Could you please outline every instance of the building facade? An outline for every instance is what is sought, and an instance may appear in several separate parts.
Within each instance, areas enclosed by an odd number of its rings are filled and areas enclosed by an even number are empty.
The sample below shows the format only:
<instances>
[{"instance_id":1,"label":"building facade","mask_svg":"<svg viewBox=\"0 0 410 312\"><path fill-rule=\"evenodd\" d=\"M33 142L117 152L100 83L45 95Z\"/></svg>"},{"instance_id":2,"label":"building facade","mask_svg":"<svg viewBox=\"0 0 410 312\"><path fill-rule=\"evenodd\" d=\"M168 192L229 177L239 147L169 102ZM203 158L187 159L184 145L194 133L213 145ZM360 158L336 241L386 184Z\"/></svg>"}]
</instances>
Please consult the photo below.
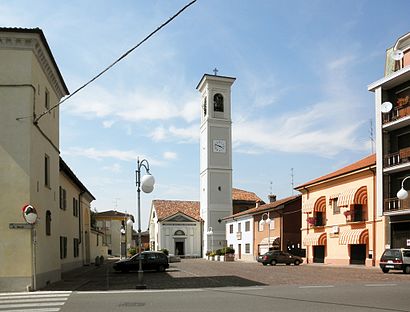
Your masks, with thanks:
<instances>
[{"instance_id":1,"label":"building facade","mask_svg":"<svg viewBox=\"0 0 410 312\"><path fill-rule=\"evenodd\" d=\"M376 147L377 169L377 215L386 217L386 239L384 243L386 248L410 248L410 197L404 200L398 200L397 193L401 187L402 182L405 178L410 176L410 51L410 32L397 40L394 46L386 51L385 77L371 84L367 89L375 93ZM410 178L403 183L406 190L410 190Z\"/></svg>"},{"instance_id":2,"label":"building facade","mask_svg":"<svg viewBox=\"0 0 410 312\"><path fill-rule=\"evenodd\" d=\"M133 221L134 219L132 215L125 213L113 210L95 213L96 227L97 230L103 233L103 245L107 246L108 255L120 257L127 257L129 248L137 246L134 239L133 241L133 226L128 225L127 221L130 219Z\"/></svg>"},{"instance_id":3,"label":"building facade","mask_svg":"<svg viewBox=\"0 0 410 312\"><path fill-rule=\"evenodd\" d=\"M62 97L69 93L43 33L40 29L0 28L0 127L0 190L0 233L1 237L0 250L0 291L25 290L34 290L61 279L61 272L90 262L90 254L89 235L90 231L89 208L94 197L76 177L60 157L59 142L59 109L57 105ZM26 223L22 214L22 207L28 204L35 208L38 216L36 223L32 226ZM61 209L61 201L65 199L65 210ZM63 192L67 197L62 197Z\"/></svg>"},{"instance_id":4,"label":"building facade","mask_svg":"<svg viewBox=\"0 0 410 312\"><path fill-rule=\"evenodd\" d=\"M288 251L295 254L300 254L301 244L301 234L300 230L301 224L301 195L295 195L284 199L276 200L276 196L270 196L271 203L259 205L251 209L223 218L226 226L227 245L235 249L235 258L239 260L254 261L257 256L266 252L272 249Z\"/></svg>"},{"instance_id":5,"label":"building facade","mask_svg":"<svg viewBox=\"0 0 410 312\"><path fill-rule=\"evenodd\" d=\"M360 264L368 266L373 266L377 264L384 250L385 228L385 219L377 214L376 209L376 158L374 154L329 174L295 187L302 193L302 242L306 249L306 263L320 263L344 265L355 264Z\"/></svg>"}]
</instances>

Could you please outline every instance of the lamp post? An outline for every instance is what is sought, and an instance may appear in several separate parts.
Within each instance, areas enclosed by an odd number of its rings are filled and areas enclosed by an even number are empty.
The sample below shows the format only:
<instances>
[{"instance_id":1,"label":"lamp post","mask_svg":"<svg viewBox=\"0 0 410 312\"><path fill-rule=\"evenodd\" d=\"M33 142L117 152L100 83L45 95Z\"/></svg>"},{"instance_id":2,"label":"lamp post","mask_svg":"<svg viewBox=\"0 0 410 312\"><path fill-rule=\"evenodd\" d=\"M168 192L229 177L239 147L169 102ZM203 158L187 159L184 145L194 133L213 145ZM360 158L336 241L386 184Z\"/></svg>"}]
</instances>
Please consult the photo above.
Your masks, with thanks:
<instances>
[{"instance_id":1,"label":"lamp post","mask_svg":"<svg viewBox=\"0 0 410 312\"><path fill-rule=\"evenodd\" d=\"M136 180L137 194L137 203L138 225L138 235L139 255L138 260L139 258L138 282L137 289L142 289L147 287L143 283L142 257L141 252L142 254L141 224L140 201L141 188L144 193L151 193L154 188L155 181L154 177L150 174L149 169L149 165L148 161L144 158L141 162L138 157L137 160ZM145 174L141 179L141 167L145 168L147 174Z\"/></svg>"},{"instance_id":2,"label":"lamp post","mask_svg":"<svg viewBox=\"0 0 410 312\"><path fill-rule=\"evenodd\" d=\"M404 189L404 183L408 178L409 180L410 176L405 177L402 181L401 188L397 193L397 197L401 200L405 200L408 196L408 191Z\"/></svg>"},{"instance_id":3,"label":"lamp post","mask_svg":"<svg viewBox=\"0 0 410 312\"><path fill-rule=\"evenodd\" d=\"M263 225L266 224L268 225L268 250L269 252L270 244L270 224L272 221L269 217L269 212L262 214L261 219L259 223L261 226L265 226ZM265 220L264 217L266 214L267 218Z\"/></svg>"},{"instance_id":4,"label":"lamp post","mask_svg":"<svg viewBox=\"0 0 410 312\"><path fill-rule=\"evenodd\" d=\"M211 235L211 243L212 253L213 251L213 228L211 227L209 227L207 234L210 235Z\"/></svg>"}]
</instances>

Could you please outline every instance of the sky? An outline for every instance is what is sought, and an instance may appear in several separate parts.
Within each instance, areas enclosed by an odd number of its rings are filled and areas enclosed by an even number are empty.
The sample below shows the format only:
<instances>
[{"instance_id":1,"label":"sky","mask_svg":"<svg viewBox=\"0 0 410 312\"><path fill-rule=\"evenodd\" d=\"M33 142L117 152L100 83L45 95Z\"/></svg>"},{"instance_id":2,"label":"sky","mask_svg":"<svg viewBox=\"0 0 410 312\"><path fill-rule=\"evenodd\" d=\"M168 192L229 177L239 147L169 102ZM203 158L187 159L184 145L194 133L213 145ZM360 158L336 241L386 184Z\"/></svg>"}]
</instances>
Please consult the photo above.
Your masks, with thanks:
<instances>
[{"instance_id":1,"label":"sky","mask_svg":"<svg viewBox=\"0 0 410 312\"><path fill-rule=\"evenodd\" d=\"M232 88L233 187L253 192L266 201L269 194L276 194L279 199L298 193L292 187L339 169L372 153L371 130L374 123L374 94L366 90L369 84L383 77L386 49L392 46L399 37L410 31L408 0L348 0L344 1L326 0L254 0L199 0L101 77L60 105L60 155L95 197L92 207L99 212L113 209L137 215L135 175L137 157L147 160L157 183L152 194L141 194L141 222L143 231L147 228L152 199L199 200L199 136L201 99L196 87L204 73L212 74L215 67L219 75L237 78ZM44 0L0 1L0 27L38 27L42 29L69 91L73 92L156 29L191 0L54 1Z\"/></svg>"}]
</instances>

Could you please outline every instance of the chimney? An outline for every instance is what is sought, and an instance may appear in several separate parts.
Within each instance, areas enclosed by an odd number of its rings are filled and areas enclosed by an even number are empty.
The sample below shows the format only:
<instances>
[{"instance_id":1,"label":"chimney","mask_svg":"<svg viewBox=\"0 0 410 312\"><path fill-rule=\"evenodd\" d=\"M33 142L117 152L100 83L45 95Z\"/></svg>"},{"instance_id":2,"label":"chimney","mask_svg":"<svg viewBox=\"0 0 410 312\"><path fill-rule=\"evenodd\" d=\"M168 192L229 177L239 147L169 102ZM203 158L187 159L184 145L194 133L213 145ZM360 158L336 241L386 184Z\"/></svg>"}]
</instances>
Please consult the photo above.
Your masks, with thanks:
<instances>
[{"instance_id":1,"label":"chimney","mask_svg":"<svg viewBox=\"0 0 410 312\"><path fill-rule=\"evenodd\" d=\"M276 195L271 194L269 195L268 196L269 202L272 203L276 201Z\"/></svg>"}]
</instances>

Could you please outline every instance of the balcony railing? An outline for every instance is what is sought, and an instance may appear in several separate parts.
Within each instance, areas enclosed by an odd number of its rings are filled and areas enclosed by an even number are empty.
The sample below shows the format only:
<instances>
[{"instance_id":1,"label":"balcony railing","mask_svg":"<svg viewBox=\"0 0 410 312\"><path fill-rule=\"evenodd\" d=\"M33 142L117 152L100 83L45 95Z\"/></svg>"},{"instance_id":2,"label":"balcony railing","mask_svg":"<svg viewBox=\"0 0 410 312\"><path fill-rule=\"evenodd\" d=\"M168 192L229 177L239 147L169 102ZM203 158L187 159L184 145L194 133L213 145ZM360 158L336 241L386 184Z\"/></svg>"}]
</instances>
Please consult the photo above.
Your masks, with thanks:
<instances>
[{"instance_id":1,"label":"balcony railing","mask_svg":"<svg viewBox=\"0 0 410 312\"><path fill-rule=\"evenodd\" d=\"M404 148L397 152L388 154L384 156L384 168L386 168L396 166L401 164L410 162L410 148Z\"/></svg>"},{"instance_id":2,"label":"balcony railing","mask_svg":"<svg viewBox=\"0 0 410 312\"><path fill-rule=\"evenodd\" d=\"M405 103L407 104L399 105L395 106L389 113L385 113L381 116L383 116L383 124L389 123L405 117L409 115L410 115L410 103Z\"/></svg>"},{"instance_id":3,"label":"balcony railing","mask_svg":"<svg viewBox=\"0 0 410 312\"><path fill-rule=\"evenodd\" d=\"M408 198L405 200L400 200L396 197L394 198L389 198L384 200L384 212L393 212L397 211L406 210L410 209L410 198Z\"/></svg>"}]
</instances>

